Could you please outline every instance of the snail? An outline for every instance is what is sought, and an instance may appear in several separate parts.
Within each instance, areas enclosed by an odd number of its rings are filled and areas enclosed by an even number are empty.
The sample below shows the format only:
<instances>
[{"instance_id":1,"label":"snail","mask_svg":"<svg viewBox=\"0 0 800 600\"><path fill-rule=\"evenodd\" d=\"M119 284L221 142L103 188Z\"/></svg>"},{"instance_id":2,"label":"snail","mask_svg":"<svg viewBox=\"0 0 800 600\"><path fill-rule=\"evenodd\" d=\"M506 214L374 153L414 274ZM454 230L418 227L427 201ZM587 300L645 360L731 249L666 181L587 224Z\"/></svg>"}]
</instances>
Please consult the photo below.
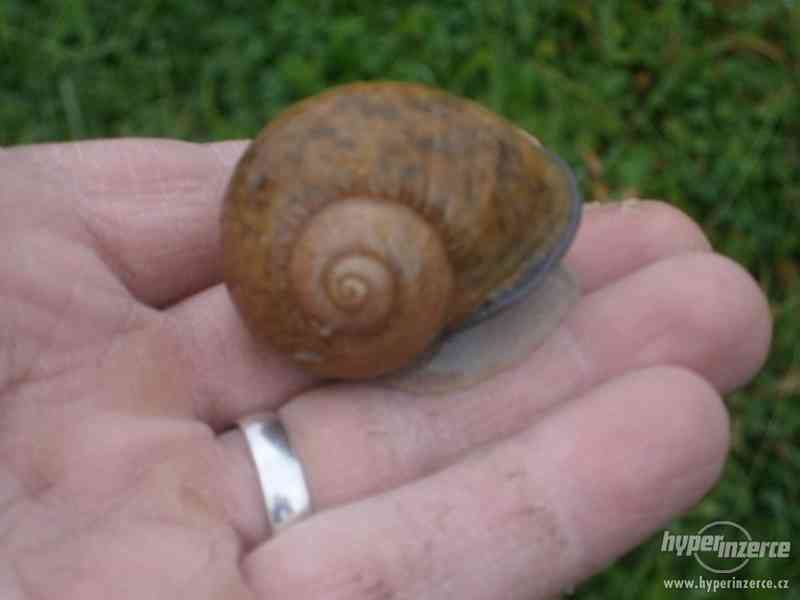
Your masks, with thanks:
<instances>
[{"instance_id":1,"label":"snail","mask_svg":"<svg viewBox=\"0 0 800 600\"><path fill-rule=\"evenodd\" d=\"M571 244L580 220L581 201L569 168L524 131L474 102L422 84L374 82L338 86L291 106L265 127L243 154L232 174L223 202L221 232L224 280L240 315L252 335L319 376L341 379L372 378L413 368L462 335L475 336L471 330L495 319L530 296L535 296ZM503 341L498 339L493 352L502 353Z\"/></svg>"}]
</instances>

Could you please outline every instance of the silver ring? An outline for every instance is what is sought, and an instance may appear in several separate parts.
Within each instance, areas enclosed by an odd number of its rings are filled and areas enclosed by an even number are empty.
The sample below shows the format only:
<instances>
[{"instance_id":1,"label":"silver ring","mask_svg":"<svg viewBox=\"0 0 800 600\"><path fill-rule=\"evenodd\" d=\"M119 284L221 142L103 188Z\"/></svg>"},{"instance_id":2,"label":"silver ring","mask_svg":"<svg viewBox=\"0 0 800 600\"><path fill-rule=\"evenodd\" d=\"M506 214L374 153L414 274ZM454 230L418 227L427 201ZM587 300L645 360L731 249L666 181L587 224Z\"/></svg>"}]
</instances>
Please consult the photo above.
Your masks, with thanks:
<instances>
[{"instance_id":1,"label":"silver ring","mask_svg":"<svg viewBox=\"0 0 800 600\"><path fill-rule=\"evenodd\" d=\"M244 435L256 468L268 517L274 532L281 530L303 518L311 512L310 498L302 466L292 450L284 426L275 414L268 412L262 412L242 418L238 424Z\"/></svg>"}]
</instances>

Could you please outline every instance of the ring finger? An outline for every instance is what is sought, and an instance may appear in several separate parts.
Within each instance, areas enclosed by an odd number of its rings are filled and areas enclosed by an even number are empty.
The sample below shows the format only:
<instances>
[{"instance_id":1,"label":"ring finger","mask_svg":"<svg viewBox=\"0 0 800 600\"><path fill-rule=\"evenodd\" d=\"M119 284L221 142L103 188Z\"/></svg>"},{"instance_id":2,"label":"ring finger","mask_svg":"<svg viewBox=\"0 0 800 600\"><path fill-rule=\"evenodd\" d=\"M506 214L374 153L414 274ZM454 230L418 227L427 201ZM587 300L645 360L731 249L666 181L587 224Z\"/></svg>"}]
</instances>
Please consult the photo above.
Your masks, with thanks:
<instances>
[{"instance_id":1,"label":"ring finger","mask_svg":"<svg viewBox=\"0 0 800 600\"><path fill-rule=\"evenodd\" d=\"M546 598L570 588L645 537L674 514L688 508L717 479L727 448L728 432L725 411L717 393L705 381L684 370L658 367L626 375L598 388L515 436L471 454L467 459L410 485L317 515L293 527L244 557L244 574L260 597L316 598L322 596L362 599L390 597L484 599Z\"/></svg>"}]
</instances>

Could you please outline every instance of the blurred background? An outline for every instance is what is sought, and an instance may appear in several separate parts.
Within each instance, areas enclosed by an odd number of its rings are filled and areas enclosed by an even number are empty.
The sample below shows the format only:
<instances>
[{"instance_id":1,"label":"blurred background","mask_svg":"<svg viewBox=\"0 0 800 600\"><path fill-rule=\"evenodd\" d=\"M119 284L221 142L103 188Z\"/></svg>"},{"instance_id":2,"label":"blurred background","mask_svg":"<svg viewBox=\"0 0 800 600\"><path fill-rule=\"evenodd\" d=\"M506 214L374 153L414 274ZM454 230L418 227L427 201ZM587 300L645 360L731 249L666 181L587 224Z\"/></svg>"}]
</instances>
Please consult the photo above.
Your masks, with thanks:
<instances>
[{"instance_id":1,"label":"blurred background","mask_svg":"<svg viewBox=\"0 0 800 600\"><path fill-rule=\"evenodd\" d=\"M700 221L718 251L738 260L755 276L769 296L776 323L774 346L768 365L752 385L727 399L733 418L733 450L720 485L688 515L669 525L671 532L693 533L714 520L730 520L745 526L757 540L794 540L792 561L754 560L736 576L797 579L800 535L800 171L800 0L589 1L455 0L396 2L369 1L123 0L0 0L0 145L118 136L163 136L199 141L252 137L281 107L333 84L362 79L398 79L430 83L479 101L532 132L572 164L587 200L605 201L634 196L668 199ZM695 561L660 552L660 533L574 592L578 598L691 598L705 595L663 590L663 578L705 575ZM739 592L735 598L778 597L774 592Z\"/></svg>"}]
</instances>

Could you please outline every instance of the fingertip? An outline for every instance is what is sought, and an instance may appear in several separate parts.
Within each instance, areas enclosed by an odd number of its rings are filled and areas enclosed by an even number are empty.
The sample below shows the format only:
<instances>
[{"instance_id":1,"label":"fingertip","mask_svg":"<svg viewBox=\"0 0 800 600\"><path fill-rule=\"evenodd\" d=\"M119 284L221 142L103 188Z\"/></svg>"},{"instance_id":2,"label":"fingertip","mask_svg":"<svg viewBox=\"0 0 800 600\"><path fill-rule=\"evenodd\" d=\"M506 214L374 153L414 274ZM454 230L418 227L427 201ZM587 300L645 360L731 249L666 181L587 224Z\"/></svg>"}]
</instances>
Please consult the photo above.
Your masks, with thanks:
<instances>
[{"instance_id":1,"label":"fingertip","mask_svg":"<svg viewBox=\"0 0 800 600\"><path fill-rule=\"evenodd\" d=\"M729 417L719 394L710 383L692 371L681 367L661 366L634 372L605 384L568 408L563 418L572 430L580 433L580 441L575 443L573 452L563 453L557 471L571 474L568 482L561 489L566 520L575 528L573 537L581 550L583 569L587 574L597 570L645 538L658 526L691 507L711 489L720 476L729 447Z\"/></svg>"},{"instance_id":2,"label":"fingertip","mask_svg":"<svg viewBox=\"0 0 800 600\"><path fill-rule=\"evenodd\" d=\"M570 331L582 341L586 362L603 372L616 375L629 368L643 368L663 364L681 365L703 375L724 394L746 383L763 365L769 351L771 335L771 318L766 298L751 276L732 260L711 252L695 252L663 259L583 298L579 310L573 312L566 321Z\"/></svg>"},{"instance_id":3,"label":"fingertip","mask_svg":"<svg viewBox=\"0 0 800 600\"><path fill-rule=\"evenodd\" d=\"M730 391L747 383L764 365L768 358L772 342L773 330L773 320L768 298L753 275L742 265L727 256L716 254L711 254L703 258L716 274L716 279L713 283L717 289L717 295L724 303L728 331L739 332L738 359L725 384L724 391Z\"/></svg>"},{"instance_id":4,"label":"fingertip","mask_svg":"<svg viewBox=\"0 0 800 600\"><path fill-rule=\"evenodd\" d=\"M250 142L250 140L243 139L241 140L228 140L216 142L203 143L202 147L209 151L224 169L229 170L233 168Z\"/></svg>"},{"instance_id":5,"label":"fingertip","mask_svg":"<svg viewBox=\"0 0 800 600\"><path fill-rule=\"evenodd\" d=\"M675 329L682 328L690 339L699 340L693 347L687 345L684 350L686 359L683 363L708 376L715 386L725 394L747 383L763 365L768 355L772 336L771 314L766 298L752 276L740 265L728 257L713 253L694 253L663 263L662 278L674 282L670 304ZM660 352L656 339L654 344L642 351L643 355ZM695 356L690 357L696 349L701 351ZM717 349L712 352L703 349L709 347Z\"/></svg>"},{"instance_id":6,"label":"fingertip","mask_svg":"<svg viewBox=\"0 0 800 600\"><path fill-rule=\"evenodd\" d=\"M586 204L584 220L574 245L567 257L567 263L580 279L582 290L593 291L647 265L672 256L693 252L707 252L711 250L711 245L701 228L686 214L671 204L662 201L630 199L625 201L604 203L594 202Z\"/></svg>"}]
</instances>

